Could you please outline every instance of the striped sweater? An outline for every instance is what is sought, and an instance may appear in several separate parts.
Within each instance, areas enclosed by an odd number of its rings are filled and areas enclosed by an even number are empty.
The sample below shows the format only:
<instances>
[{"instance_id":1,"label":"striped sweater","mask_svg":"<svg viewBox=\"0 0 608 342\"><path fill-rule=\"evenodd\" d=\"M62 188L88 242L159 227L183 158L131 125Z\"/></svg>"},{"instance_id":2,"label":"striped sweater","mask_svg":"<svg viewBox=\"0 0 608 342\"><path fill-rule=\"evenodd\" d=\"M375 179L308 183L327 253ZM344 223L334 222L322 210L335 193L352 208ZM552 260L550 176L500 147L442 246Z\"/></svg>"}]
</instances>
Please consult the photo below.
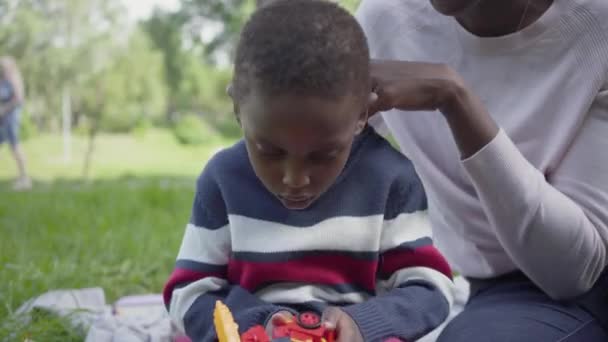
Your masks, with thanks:
<instances>
[{"instance_id":1,"label":"striped sweater","mask_svg":"<svg viewBox=\"0 0 608 342\"><path fill-rule=\"evenodd\" d=\"M287 210L259 181L250 164L243 140L213 157L199 177L190 222L187 226L174 270L164 289L164 298L172 318L181 325L194 341L213 341L215 336L211 314L216 300L222 300L231 309L242 332L257 324L264 324L270 315L280 310L313 310L320 313L328 305L338 305L353 318L367 341L379 341L389 337L398 337L412 342L437 326L447 317L452 300L451 271L445 260L433 246L428 234L430 229L426 216L426 199L423 188L410 161L393 148L370 127L355 139L346 166L332 187L305 211Z\"/></svg>"}]
</instances>

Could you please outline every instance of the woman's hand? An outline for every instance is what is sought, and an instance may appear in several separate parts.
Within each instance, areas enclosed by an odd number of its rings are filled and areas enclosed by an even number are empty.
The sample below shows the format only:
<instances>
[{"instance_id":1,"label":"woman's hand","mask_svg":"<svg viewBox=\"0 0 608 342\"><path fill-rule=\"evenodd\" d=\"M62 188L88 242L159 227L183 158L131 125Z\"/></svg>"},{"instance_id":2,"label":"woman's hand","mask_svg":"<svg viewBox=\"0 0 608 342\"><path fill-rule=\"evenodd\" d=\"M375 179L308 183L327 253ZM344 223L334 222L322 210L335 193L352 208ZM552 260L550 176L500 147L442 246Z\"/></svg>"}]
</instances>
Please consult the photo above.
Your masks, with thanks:
<instances>
[{"instance_id":1,"label":"woman's hand","mask_svg":"<svg viewBox=\"0 0 608 342\"><path fill-rule=\"evenodd\" d=\"M445 109L460 93L464 92L465 87L461 77L446 65L416 62L378 60L373 60L371 66L372 87L373 91L377 95L377 99L370 109L370 113L395 109L407 111L438 110Z\"/></svg>"},{"instance_id":2,"label":"woman's hand","mask_svg":"<svg viewBox=\"0 0 608 342\"><path fill-rule=\"evenodd\" d=\"M474 154L492 140L498 132L498 127L486 110L479 99L467 88L462 78L447 65L417 62L377 60L373 60L371 65L372 93L376 95L371 97L369 110L370 116L377 112L395 109L406 111L440 111L444 116L449 124L455 140L461 152L461 157L465 158Z\"/></svg>"},{"instance_id":3,"label":"woman's hand","mask_svg":"<svg viewBox=\"0 0 608 342\"><path fill-rule=\"evenodd\" d=\"M336 342L364 342L363 337L357 325L349 315L342 310L336 307L329 307L323 312L323 316L322 320L325 327L331 330L335 330L337 337Z\"/></svg>"}]
</instances>

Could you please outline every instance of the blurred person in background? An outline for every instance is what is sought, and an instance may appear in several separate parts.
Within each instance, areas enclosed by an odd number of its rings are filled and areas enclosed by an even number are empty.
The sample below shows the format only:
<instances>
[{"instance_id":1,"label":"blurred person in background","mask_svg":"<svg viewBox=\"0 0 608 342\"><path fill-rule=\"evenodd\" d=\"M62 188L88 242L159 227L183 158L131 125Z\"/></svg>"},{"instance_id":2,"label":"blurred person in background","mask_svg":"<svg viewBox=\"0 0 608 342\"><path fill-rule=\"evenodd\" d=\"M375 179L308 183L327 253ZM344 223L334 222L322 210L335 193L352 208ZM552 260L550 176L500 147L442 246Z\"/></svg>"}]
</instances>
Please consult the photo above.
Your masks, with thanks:
<instances>
[{"instance_id":1,"label":"blurred person in background","mask_svg":"<svg viewBox=\"0 0 608 342\"><path fill-rule=\"evenodd\" d=\"M14 58L8 56L0 57L0 144L8 142L13 156L17 164L19 175L13 186L14 190L25 190L31 188L31 181L26 171L25 157L19 143L19 130L20 114L24 101L24 86L22 77Z\"/></svg>"}]
</instances>

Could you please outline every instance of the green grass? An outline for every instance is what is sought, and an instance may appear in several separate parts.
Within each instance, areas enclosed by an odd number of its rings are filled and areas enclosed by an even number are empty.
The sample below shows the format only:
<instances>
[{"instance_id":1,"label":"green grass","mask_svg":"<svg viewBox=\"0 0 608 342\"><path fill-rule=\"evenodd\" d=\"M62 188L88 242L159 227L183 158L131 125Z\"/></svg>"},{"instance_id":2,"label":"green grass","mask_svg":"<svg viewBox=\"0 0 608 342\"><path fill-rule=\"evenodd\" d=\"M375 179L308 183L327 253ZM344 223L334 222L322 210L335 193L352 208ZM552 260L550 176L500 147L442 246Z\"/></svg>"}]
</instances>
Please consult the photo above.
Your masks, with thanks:
<instances>
[{"instance_id":1,"label":"green grass","mask_svg":"<svg viewBox=\"0 0 608 342\"><path fill-rule=\"evenodd\" d=\"M113 178L125 175L148 176L178 175L183 176L192 176L198 173L208 159L219 147L228 145L232 141L219 138L215 144L210 145L185 147L178 144L172 134L168 131L153 129L142 135L119 135L101 134L97 140L92 161L91 175L92 179L102 179ZM72 151L70 160L65 160L63 153L63 141L61 137L56 135L42 135L24 143L30 174L37 180L71 179L82 176L85 152L87 148L87 141L85 137L76 135L72 137ZM5 146L0 146L0 180L13 178L16 173L15 164Z\"/></svg>"},{"instance_id":2,"label":"green grass","mask_svg":"<svg viewBox=\"0 0 608 342\"><path fill-rule=\"evenodd\" d=\"M146 137L104 136L100 137L92 181L83 183L79 178L84 140L74 140L74 159L72 163L64 163L60 156L61 141L59 137L45 136L28 141L25 146L36 183L32 191L20 193L10 191L12 171L3 165L13 162L5 155L0 158L0 219L0 318L0 341L22 341L28 336L34 341L82 341L82 333L71 328L64 320L38 314L32 324L24 324L10 318L15 310L28 299L52 289L103 287L109 303L124 295L148 293L159 293L172 267L190 211L195 178L211 154L227 141L220 142L217 146L186 148L176 145L167 133L156 131Z\"/></svg>"}]
</instances>

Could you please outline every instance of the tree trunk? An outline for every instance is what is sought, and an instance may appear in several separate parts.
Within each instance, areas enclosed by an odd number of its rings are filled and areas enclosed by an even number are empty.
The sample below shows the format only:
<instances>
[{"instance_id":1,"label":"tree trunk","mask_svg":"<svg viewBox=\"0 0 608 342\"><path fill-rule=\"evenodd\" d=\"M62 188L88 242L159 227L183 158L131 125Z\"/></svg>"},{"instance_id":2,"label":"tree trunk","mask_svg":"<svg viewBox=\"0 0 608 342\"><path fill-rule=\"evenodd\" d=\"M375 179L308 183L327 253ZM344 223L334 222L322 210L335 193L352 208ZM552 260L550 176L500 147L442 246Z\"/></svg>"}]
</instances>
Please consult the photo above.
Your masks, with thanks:
<instances>
[{"instance_id":1,"label":"tree trunk","mask_svg":"<svg viewBox=\"0 0 608 342\"><path fill-rule=\"evenodd\" d=\"M95 109L91 116L91 124L88 137L88 145L85 157L83 168L83 178L85 181L89 180L92 163L92 158L94 153L94 149L97 135L101 125L102 114L103 110L103 106L105 99L105 87L98 87L98 91L97 104Z\"/></svg>"},{"instance_id":2,"label":"tree trunk","mask_svg":"<svg viewBox=\"0 0 608 342\"><path fill-rule=\"evenodd\" d=\"M63 88L62 109L62 123L63 145L63 152L64 162L69 163L71 160L71 94L70 90L68 86Z\"/></svg>"},{"instance_id":3,"label":"tree trunk","mask_svg":"<svg viewBox=\"0 0 608 342\"><path fill-rule=\"evenodd\" d=\"M85 159L83 168L83 172L82 176L85 181L89 179L92 161L92 157L94 152L94 148L99 125L99 119L96 115L92 120L92 122L88 137L88 145L87 150L85 155Z\"/></svg>"}]
</instances>

